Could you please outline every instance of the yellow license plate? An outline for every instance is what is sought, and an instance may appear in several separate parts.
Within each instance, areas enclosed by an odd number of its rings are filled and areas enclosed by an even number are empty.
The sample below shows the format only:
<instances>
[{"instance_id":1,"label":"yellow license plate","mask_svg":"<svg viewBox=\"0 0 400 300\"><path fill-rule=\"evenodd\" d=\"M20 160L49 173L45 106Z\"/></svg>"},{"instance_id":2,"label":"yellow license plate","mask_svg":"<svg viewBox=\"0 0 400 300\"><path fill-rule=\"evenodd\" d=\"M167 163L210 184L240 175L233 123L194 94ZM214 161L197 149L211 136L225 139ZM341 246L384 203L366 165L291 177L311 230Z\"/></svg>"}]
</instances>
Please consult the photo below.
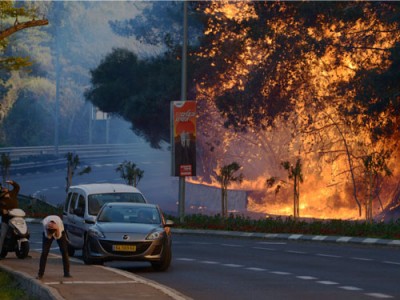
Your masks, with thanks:
<instances>
[{"instance_id":1,"label":"yellow license plate","mask_svg":"<svg viewBox=\"0 0 400 300\"><path fill-rule=\"evenodd\" d=\"M133 252L136 251L136 246L134 245L113 245L113 251L129 251Z\"/></svg>"}]
</instances>

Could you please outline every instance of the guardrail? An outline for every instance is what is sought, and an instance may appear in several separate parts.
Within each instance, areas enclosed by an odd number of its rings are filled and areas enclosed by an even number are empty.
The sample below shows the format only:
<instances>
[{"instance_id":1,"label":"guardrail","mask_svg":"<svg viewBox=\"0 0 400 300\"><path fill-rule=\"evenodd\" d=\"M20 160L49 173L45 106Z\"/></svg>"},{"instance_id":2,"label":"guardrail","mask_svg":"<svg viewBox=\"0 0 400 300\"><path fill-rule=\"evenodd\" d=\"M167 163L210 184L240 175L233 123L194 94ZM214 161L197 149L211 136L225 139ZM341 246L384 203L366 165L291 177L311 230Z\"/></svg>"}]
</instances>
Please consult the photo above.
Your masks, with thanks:
<instances>
[{"instance_id":1,"label":"guardrail","mask_svg":"<svg viewBox=\"0 0 400 300\"><path fill-rule=\"evenodd\" d=\"M133 143L131 144L102 144L80 145L63 145L58 147L52 146L23 147L8 147L0 148L0 155L4 153L9 155L10 159L13 161L17 161L25 157L45 155L51 155L55 157L63 158L69 152L78 154L80 158L96 157L105 156L116 156L120 155L127 154L144 146L140 143Z\"/></svg>"}]
</instances>

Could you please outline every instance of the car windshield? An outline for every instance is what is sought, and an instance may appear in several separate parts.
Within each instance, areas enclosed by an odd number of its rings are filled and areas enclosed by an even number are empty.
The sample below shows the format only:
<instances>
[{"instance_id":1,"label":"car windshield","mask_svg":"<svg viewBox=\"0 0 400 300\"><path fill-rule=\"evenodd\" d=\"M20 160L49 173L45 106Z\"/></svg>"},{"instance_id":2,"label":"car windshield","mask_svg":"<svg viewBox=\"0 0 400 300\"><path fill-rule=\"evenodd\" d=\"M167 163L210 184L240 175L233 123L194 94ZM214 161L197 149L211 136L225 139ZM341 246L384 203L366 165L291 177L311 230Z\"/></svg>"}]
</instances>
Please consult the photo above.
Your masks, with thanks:
<instances>
[{"instance_id":1,"label":"car windshield","mask_svg":"<svg viewBox=\"0 0 400 300\"><path fill-rule=\"evenodd\" d=\"M142 194L138 193L104 193L100 194L93 194L88 196L88 210L90 215L97 215L100 209L105 203L114 202L129 202L144 203L146 202Z\"/></svg>"},{"instance_id":2,"label":"car windshield","mask_svg":"<svg viewBox=\"0 0 400 300\"><path fill-rule=\"evenodd\" d=\"M161 220L160 213L156 207L143 207L121 206L114 206L111 204L105 206L98 216L97 219L98 222L107 222L130 223L153 224L160 224Z\"/></svg>"}]
</instances>

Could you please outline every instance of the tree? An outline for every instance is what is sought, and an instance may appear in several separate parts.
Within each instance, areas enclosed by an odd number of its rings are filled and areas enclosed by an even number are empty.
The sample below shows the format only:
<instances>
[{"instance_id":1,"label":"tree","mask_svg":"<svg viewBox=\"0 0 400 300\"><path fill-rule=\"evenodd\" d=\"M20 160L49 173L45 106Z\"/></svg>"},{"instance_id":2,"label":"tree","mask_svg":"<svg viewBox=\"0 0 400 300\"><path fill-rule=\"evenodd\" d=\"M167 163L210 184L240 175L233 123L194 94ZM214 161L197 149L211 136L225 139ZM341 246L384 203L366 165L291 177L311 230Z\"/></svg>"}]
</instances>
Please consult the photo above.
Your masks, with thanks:
<instances>
[{"instance_id":1,"label":"tree","mask_svg":"<svg viewBox=\"0 0 400 300\"><path fill-rule=\"evenodd\" d=\"M80 160L78 155L71 152L69 152L64 156L67 160L67 168L66 187L66 193L72 184L72 179L76 171L80 164ZM83 170L78 173L78 175L81 175L86 174L91 172L91 168L90 166L86 166Z\"/></svg>"},{"instance_id":2,"label":"tree","mask_svg":"<svg viewBox=\"0 0 400 300\"><path fill-rule=\"evenodd\" d=\"M132 161L124 161L123 163L119 164L120 165L116 168L116 172L119 172L122 179L124 179L128 185L132 185L136 188L139 182L142 178L144 174L144 171L136 167L136 164L131 162Z\"/></svg>"},{"instance_id":3,"label":"tree","mask_svg":"<svg viewBox=\"0 0 400 300\"><path fill-rule=\"evenodd\" d=\"M388 158L390 157L391 153L387 151L382 151L378 153L373 153L363 156L362 159L364 168L366 192L365 195L365 217L368 222L373 222L373 201L376 197L378 199L382 210L383 209L381 199L380 201L379 194L383 175L384 176L391 176L392 172L389 168L387 164Z\"/></svg>"},{"instance_id":4,"label":"tree","mask_svg":"<svg viewBox=\"0 0 400 300\"><path fill-rule=\"evenodd\" d=\"M217 181L221 184L221 211L223 218L227 217L228 213L228 196L227 192L228 190L228 186L233 182L237 182L241 183L243 180L243 174L240 173L238 176L233 175L242 167L236 162L232 162L231 164L223 166L224 167L220 168L219 172L216 177Z\"/></svg>"},{"instance_id":5,"label":"tree","mask_svg":"<svg viewBox=\"0 0 400 300\"><path fill-rule=\"evenodd\" d=\"M103 111L121 116L131 122L133 131L147 140L153 148L159 148L161 140L169 143L169 107L172 100L179 99L180 89L179 74L181 66L178 60L172 58L170 53L153 59L139 59L137 55L125 49L115 49L106 56L98 67L90 72L92 77L91 81L92 87L87 90L85 94L86 98Z\"/></svg>"},{"instance_id":6,"label":"tree","mask_svg":"<svg viewBox=\"0 0 400 300\"><path fill-rule=\"evenodd\" d=\"M0 29L0 50L3 51L7 47L8 43L7 38L19 31L29 28L48 25L49 23L47 19L38 20L36 19L38 14L36 9L22 6L14 7L14 1L1 1L0 6L1 16L2 22L7 20L13 19L13 23L5 27ZM0 69L15 70L31 65L29 58L15 57L8 57L6 58L0 58Z\"/></svg>"},{"instance_id":7,"label":"tree","mask_svg":"<svg viewBox=\"0 0 400 300\"><path fill-rule=\"evenodd\" d=\"M289 180L293 180L293 200L294 218L296 218L300 217L300 211L299 207L300 205L299 201L300 193L300 183L304 182L303 181L303 179L302 168L301 159L297 159L295 166L294 166L288 161L281 162L284 169L288 171L288 176Z\"/></svg>"}]
</instances>

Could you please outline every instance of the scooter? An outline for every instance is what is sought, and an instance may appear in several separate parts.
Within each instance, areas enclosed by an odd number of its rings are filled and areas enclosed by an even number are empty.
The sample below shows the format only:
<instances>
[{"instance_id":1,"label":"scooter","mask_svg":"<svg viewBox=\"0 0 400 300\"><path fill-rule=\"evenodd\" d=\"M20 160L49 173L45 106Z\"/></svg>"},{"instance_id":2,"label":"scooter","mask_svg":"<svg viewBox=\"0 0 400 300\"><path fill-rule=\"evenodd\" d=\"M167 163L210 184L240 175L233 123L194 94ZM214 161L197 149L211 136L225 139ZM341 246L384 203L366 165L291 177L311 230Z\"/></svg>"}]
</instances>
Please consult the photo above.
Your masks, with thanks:
<instances>
[{"instance_id":1,"label":"scooter","mask_svg":"<svg viewBox=\"0 0 400 300\"><path fill-rule=\"evenodd\" d=\"M8 211L11 218L8 223L8 230L6 236L0 256L3 258L7 256L8 252L14 252L18 258L23 259L27 257L29 253L30 248L29 244L29 240L30 234L28 230L27 224L24 218L26 214L23 210L18 208L15 208Z\"/></svg>"}]
</instances>

